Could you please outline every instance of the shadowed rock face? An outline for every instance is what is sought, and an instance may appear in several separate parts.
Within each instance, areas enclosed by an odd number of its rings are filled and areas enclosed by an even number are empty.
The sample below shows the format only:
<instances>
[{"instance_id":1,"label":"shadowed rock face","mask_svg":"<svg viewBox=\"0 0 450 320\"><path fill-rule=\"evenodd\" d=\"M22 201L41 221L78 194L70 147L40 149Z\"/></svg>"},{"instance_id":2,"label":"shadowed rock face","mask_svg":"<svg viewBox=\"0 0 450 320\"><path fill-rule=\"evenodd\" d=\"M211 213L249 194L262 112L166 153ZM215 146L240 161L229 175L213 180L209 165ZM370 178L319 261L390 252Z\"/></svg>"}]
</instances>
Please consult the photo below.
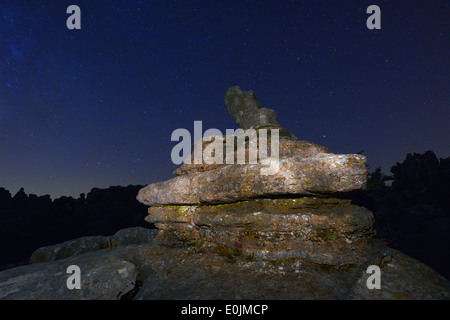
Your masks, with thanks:
<instances>
[{"instance_id":1,"label":"shadowed rock face","mask_svg":"<svg viewBox=\"0 0 450 320\"><path fill-rule=\"evenodd\" d=\"M249 129L267 128L280 129L280 135L293 139L297 139L296 137L285 129L281 127L277 121L277 114L274 110L266 108L262 108L260 103L253 91L242 91L237 85L228 89L225 96L225 103L230 114L236 121L240 128L244 130Z\"/></svg>"},{"instance_id":2,"label":"shadowed rock face","mask_svg":"<svg viewBox=\"0 0 450 320\"><path fill-rule=\"evenodd\" d=\"M253 91L242 91L237 85L227 90L225 97L225 103L231 116L235 119L240 128L244 129L257 128L267 126L279 126L279 125L276 119L277 115L273 109L261 108L261 104L257 98Z\"/></svg>"},{"instance_id":3,"label":"shadowed rock face","mask_svg":"<svg viewBox=\"0 0 450 320\"><path fill-rule=\"evenodd\" d=\"M0 300L116 300L120 299L126 294L135 288L138 271L135 265L114 255L99 255L100 251L96 251L91 254L69 257L67 259L45 263L41 263L14 268L0 273ZM69 290L66 285L69 275L66 271L69 265L76 265L80 267L81 273L80 277L81 283L81 290Z\"/></svg>"},{"instance_id":4,"label":"shadowed rock face","mask_svg":"<svg viewBox=\"0 0 450 320\"><path fill-rule=\"evenodd\" d=\"M134 227L132 228L122 229L112 236L107 237L101 236L92 236L77 238L77 239L54 245L42 247L36 250L30 257L30 263L46 262L60 260L73 256L103 249L110 249L117 246L121 246L131 244L138 244L152 241L156 234L156 230L139 227Z\"/></svg>"}]
</instances>

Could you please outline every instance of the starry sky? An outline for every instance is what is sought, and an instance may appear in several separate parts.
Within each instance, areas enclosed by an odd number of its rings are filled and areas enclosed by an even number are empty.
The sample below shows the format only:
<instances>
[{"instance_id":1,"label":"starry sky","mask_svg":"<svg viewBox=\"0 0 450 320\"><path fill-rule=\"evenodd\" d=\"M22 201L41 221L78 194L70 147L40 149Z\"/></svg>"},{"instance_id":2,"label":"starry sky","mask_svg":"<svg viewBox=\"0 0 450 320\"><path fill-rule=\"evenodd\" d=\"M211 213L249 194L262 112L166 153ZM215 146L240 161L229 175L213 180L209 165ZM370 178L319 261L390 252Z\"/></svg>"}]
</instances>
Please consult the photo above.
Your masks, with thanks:
<instances>
[{"instance_id":1,"label":"starry sky","mask_svg":"<svg viewBox=\"0 0 450 320\"><path fill-rule=\"evenodd\" d=\"M171 133L178 128L185 128L192 132L195 119L203 121L203 128L232 129L238 127L223 103L226 90L235 85L254 91L264 107L276 109L280 124L301 139L326 146L334 153L357 153L363 150L372 169L381 166L386 174L396 162L403 161L407 153L433 151L440 157L450 157L450 90L449 86L450 62L450 2L446 0L390 1L373 0L305 1L185 0L181 1L135 0L8 1L0 0L0 185L15 193L22 186L27 193L76 196L95 187L151 183L171 178L176 167L171 161L171 150L178 142L171 142ZM68 30L66 8L73 3L81 8L81 30ZM373 3L381 8L381 30L368 30L366 8Z\"/></svg>"}]
</instances>

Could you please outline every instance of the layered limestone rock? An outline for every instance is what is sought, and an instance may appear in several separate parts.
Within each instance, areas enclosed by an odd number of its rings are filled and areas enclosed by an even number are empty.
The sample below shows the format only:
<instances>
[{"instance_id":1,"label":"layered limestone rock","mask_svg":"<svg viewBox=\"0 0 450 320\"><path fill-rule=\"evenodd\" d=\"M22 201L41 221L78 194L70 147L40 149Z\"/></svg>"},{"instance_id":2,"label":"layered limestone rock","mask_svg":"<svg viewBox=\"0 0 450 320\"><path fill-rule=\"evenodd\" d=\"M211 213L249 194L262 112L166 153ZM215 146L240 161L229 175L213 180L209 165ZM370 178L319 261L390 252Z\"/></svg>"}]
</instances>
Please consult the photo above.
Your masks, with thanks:
<instances>
[{"instance_id":1,"label":"layered limestone rock","mask_svg":"<svg viewBox=\"0 0 450 320\"><path fill-rule=\"evenodd\" d=\"M301 198L297 199L260 199L220 205L174 206L155 206L150 208L147 221L153 223L160 229L158 241L166 244L179 242L194 244L210 247L225 248L252 258L275 260L301 257L316 263L333 265L362 264L382 260L383 254L378 246L368 245L374 235L372 227L374 220L372 213L366 209L352 205L349 201L330 198Z\"/></svg>"},{"instance_id":2,"label":"layered limestone rock","mask_svg":"<svg viewBox=\"0 0 450 320\"><path fill-rule=\"evenodd\" d=\"M137 198L141 202L149 206L160 205L175 205L213 203L228 203L245 200L275 196L310 196L352 191L362 188L366 182L365 157L360 155L338 155L321 153L307 158L296 156L279 160L277 173L270 175L262 175L260 171L268 167L262 164L228 165L212 170L201 172L194 172L176 177L170 180L153 184L141 189Z\"/></svg>"},{"instance_id":3,"label":"layered limestone rock","mask_svg":"<svg viewBox=\"0 0 450 320\"><path fill-rule=\"evenodd\" d=\"M150 207L147 221L156 225L160 230L156 240L161 244L194 243L198 245L231 251L250 257L275 260L299 257L315 263L331 265L341 265L375 263L382 260L383 253L378 242L374 240L373 214L366 209L353 205L348 201L335 198L335 194L361 189L365 186L367 177L366 158L358 154L333 154L325 147L304 141L299 141L291 134L279 134L281 130L288 132L277 123L275 111L263 108L252 91L244 92L237 86L227 90L225 101L229 112L244 131L234 135L208 137L194 143L194 150L186 162L173 172L177 176L169 180L149 185L139 191L137 199ZM194 163L195 155L200 149L202 157L202 163ZM245 162L238 162L243 153ZM262 131L268 128L277 130Z\"/></svg>"},{"instance_id":4,"label":"layered limestone rock","mask_svg":"<svg viewBox=\"0 0 450 320\"><path fill-rule=\"evenodd\" d=\"M178 176L198 172L202 172L217 169L226 166L228 162L227 158L232 160L232 164L238 164L238 151L239 137L245 135L242 133L235 136L215 136L203 138L201 141L194 144L194 149L198 148L203 155L201 163L194 163L194 153L191 154L189 164L184 163L173 172ZM259 145L264 145L267 149L266 153L257 152L255 158L259 161L267 159L273 154L272 147L277 147L278 156L282 159L294 157L306 158L318 154L331 152L325 147L305 141L301 141L283 138L279 138L276 146L272 141L269 130L266 137L262 138L258 131L256 131L257 139L255 149L258 150ZM253 146L254 141L250 141L246 139L242 148L244 154L243 159L250 159L251 149ZM205 151L217 142L220 147L212 149L213 153ZM227 143L232 140L231 148L227 149ZM217 151L222 151L220 156L216 155ZM215 159L221 159L220 163Z\"/></svg>"}]
</instances>

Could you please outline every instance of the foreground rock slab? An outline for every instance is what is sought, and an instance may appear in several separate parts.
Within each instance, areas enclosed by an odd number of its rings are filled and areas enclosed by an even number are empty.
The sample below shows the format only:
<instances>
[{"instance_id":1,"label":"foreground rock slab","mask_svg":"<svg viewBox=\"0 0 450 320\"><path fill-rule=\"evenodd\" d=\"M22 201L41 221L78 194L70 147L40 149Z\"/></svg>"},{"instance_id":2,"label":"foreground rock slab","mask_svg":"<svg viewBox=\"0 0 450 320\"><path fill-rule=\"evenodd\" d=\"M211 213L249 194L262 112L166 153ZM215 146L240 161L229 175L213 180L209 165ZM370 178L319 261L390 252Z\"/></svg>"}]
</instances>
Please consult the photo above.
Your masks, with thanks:
<instances>
[{"instance_id":1,"label":"foreground rock slab","mask_svg":"<svg viewBox=\"0 0 450 320\"><path fill-rule=\"evenodd\" d=\"M450 283L427 266L397 251L387 248L390 259L381 263L381 290L369 290L365 284L369 276L366 272L366 266L333 267L314 264L302 259L290 259L275 261L260 259L251 260L241 255L212 250L194 245L182 248L161 246L154 243L147 244L122 246L109 250L100 250L68 258L63 260L36 264L8 270L0 273L0 299L15 299L19 300L42 299L64 300L71 299L137 299L141 300L170 299L192 300L205 299L211 300L224 299L228 300L239 299L257 300L262 299L284 300L313 299L446 299L450 298ZM82 283L81 290L67 290L65 281L69 275L65 273L67 266L73 264L80 266Z\"/></svg>"},{"instance_id":2,"label":"foreground rock slab","mask_svg":"<svg viewBox=\"0 0 450 320\"><path fill-rule=\"evenodd\" d=\"M135 288L138 271L133 264L114 255L102 255L100 259L98 253L88 256L78 256L58 261L47 263L42 263L11 269L0 273L0 299L15 300L15 299L24 300L116 300L121 298ZM76 265L80 267L81 271L81 290L69 290L67 287L67 279L71 275L67 273L67 268L72 265Z\"/></svg>"},{"instance_id":3,"label":"foreground rock slab","mask_svg":"<svg viewBox=\"0 0 450 320\"><path fill-rule=\"evenodd\" d=\"M133 244L140 244L152 241L158 230L139 227L133 227L121 230L112 236L105 237L103 236L88 236L68 241L58 244L39 248L30 256L30 263L46 262L60 260L77 255L99 250L104 249L110 249L114 247Z\"/></svg>"}]
</instances>

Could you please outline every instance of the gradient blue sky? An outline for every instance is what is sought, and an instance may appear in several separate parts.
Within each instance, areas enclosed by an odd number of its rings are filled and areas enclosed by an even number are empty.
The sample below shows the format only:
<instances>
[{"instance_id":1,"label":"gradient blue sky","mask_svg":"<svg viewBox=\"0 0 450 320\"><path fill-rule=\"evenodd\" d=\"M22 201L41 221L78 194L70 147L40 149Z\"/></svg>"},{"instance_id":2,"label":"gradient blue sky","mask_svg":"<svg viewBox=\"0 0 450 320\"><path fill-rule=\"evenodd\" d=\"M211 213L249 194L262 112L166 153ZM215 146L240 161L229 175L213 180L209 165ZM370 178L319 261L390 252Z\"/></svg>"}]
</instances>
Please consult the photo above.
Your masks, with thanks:
<instances>
[{"instance_id":1,"label":"gradient blue sky","mask_svg":"<svg viewBox=\"0 0 450 320\"><path fill-rule=\"evenodd\" d=\"M432 150L440 157L450 157L449 22L449 1L362 1L358 0L326 1L188 1L77 0L69 1L0 1L0 185L14 193L22 186L27 193L76 196L93 188L113 185L146 184L170 178L175 167L171 162L170 153L176 142L170 142L171 133L179 127L193 131L194 120L202 120L204 128L237 128L223 102L226 89L235 85L255 92L263 106L276 109L280 124L302 139L324 145L336 153L356 153L363 150L372 169L380 165L387 174L392 165L403 160L408 153ZM382 13L382 30L366 29L366 8L372 4L380 5ZM82 10L82 30L66 29L66 7L77 4Z\"/></svg>"}]
</instances>

